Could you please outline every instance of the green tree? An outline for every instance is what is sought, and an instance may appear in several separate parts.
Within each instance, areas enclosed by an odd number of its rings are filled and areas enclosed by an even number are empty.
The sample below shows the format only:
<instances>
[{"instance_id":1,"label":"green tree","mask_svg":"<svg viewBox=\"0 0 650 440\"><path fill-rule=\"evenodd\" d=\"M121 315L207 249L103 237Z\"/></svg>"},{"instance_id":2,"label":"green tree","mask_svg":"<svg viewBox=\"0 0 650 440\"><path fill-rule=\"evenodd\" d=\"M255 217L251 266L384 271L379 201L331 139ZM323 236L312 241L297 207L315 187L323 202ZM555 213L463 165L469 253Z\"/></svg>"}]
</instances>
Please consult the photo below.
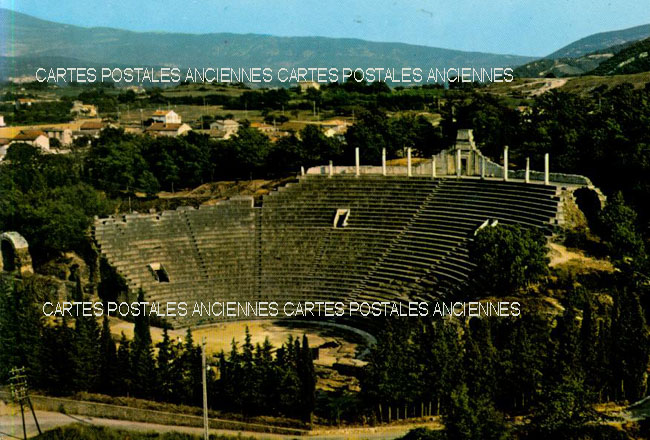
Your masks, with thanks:
<instances>
[{"instance_id":1,"label":"green tree","mask_svg":"<svg viewBox=\"0 0 650 440\"><path fill-rule=\"evenodd\" d=\"M101 353L99 371L99 380L98 389L101 393L108 394L114 394L116 390L117 366L117 356L116 345L110 331L110 324L107 315L104 315L100 338L100 347Z\"/></svg>"},{"instance_id":2,"label":"green tree","mask_svg":"<svg viewBox=\"0 0 650 440\"><path fill-rule=\"evenodd\" d=\"M607 241L609 251L615 260L620 261L626 259L631 259L635 267L642 267L645 263L647 257L642 237L638 233L636 227L637 216L635 211L625 204L623 196L621 192L617 192L609 197L606 205L599 216L599 224L598 229L601 236Z\"/></svg>"},{"instance_id":3,"label":"green tree","mask_svg":"<svg viewBox=\"0 0 650 440\"><path fill-rule=\"evenodd\" d=\"M479 292L483 292L487 295L506 295L514 293L524 287L541 279L548 272L548 259L546 255L546 243L545 238L539 231L523 228L518 225L499 225L495 227L486 227L478 231L474 239L469 244L469 253L470 261L476 265L472 277Z\"/></svg>"},{"instance_id":4,"label":"green tree","mask_svg":"<svg viewBox=\"0 0 650 440\"><path fill-rule=\"evenodd\" d=\"M194 405L199 405L202 397L202 372L201 368L202 362L201 348L194 344L191 329L188 328L183 346L182 352L178 360L181 370L179 396L183 403ZM241 392L240 388L237 392Z\"/></svg>"},{"instance_id":5,"label":"green tree","mask_svg":"<svg viewBox=\"0 0 650 440\"><path fill-rule=\"evenodd\" d=\"M133 392L136 397L145 398L152 398L155 394L156 381L155 370L155 365L149 321L149 308L141 306L139 314L134 317L134 337L131 348L131 387ZM140 289L138 295L138 303L144 303L144 291Z\"/></svg>"},{"instance_id":6,"label":"green tree","mask_svg":"<svg viewBox=\"0 0 650 440\"><path fill-rule=\"evenodd\" d=\"M43 326L43 316L38 304L33 286L17 280L9 278L0 280L0 380L5 381L13 367L25 367L28 376L32 382L39 383L39 376L42 368L40 351Z\"/></svg>"},{"instance_id":7,"label":"green tree","mask_svg":"<svg viewBox=\"0 0 650 440\"><path fill-rule=\"evenodd\" d=\"M303 162L304 167L327 164L331 160L336 161L341 155L342 147L339 141L333 138L328 137L315 125L307 125L300 133L301 145L300 143Z\"/></svg>"},{"instance_id":8,"label":"green tree","mask_svg":"<svg viewBox=\"0 0 650 440\"><path fill-rule=\"evenodd\" d=\"M73 329L69 325L68 319L64 316L54 327L46 327L44 330L40 354L42 366L41 380L40 387L56 395L65 395L71 393L78 388L75 375L70 373L75 371L74 340L75 334Z\"/></svg>"},{"instance_id":9,"label":"green tree","mask_svg":"<svg viewBox=\"0 0 650 440\"><path fill-rule=\"evenodd\" d=\"M99 383L101 369L97 368L98 359L101 363L102 354L100 342L100 330L94 316L85 316L82 314L75 317L74 357L74 370L75 384L78 390L89 391L97 391Z\"/></svg>"},{"instance_id":10,"label":"green tree","mask_svg":"<svg viewBox=\"0 0 650 440\"><path fill-rule=\"evenodd\" d=\"M345 135L347 145L345 158L353 161L355 148L359 148L360 152L360 157L364 164L381 164L382 149L386 148L388 158L396 157L397 150L403 147L394 137L386 114L378 110L362 112L355 124L348 129Z\"/></svg>"},{"instance_id":11,"label":"green tree","mask_svg":"<svg viewBox=\"0 0 650 440\"><path fill-rule=\"evenodd\" d=\"M496 411L491 401L483 397L478 398L470 397L466 385L460 385L451 393L451 403L447 413L443 417L446 432L448 440L472 440L476 439L495 440L504 440L510 437L502 415Z\"/></svg>"},{"instance_id":12,"label":"green tree","mask_svg":"<svg viewBox=\"0 0 650 440\"><path fill-rule=\"evenodd\" d=\"M531 423L528 429L533 438L570 438L589 422L596 420L597 416L591 405L592 398L586 389L583 380L573 376L567 376L558 381L549 381L544 388L542 395L532 413Z\"/></svg>"},{"instance_id":13,"label":"green tree","mask_svg":"<svg viewBox=\"0 0 650 440\"><path fill-rule=\"evenodd\" d=\"M315 407L316 377L312 355L307 336L303 334L302 344L297 367L297 371L301 384L301 394L300 398L301 418L305 421L311 423L313 414Z\"/></svg>"},{"instance_id":14,"label":"green tree","mask_svg":"<svg viewBox=\"0 0 650 440\"><path fill-rule=\"evenodd\" d=\"M177 369L173 367L178 355L169 337L168 327L164 327L163 332L163 337L162 341L158 343L157 370L157 394L160 399L164 401L172 401L178 388L180 382L176 376Z\"/></svg>"},{"instance_id":15,"label":"green tree","mask_svg":"<svg viewBox=\"0 0 650 440\"><path fill-rule=\"evenodd\" d=\"M612 335L615 375L618 380L616 392L618 398L634 401L644 396L647 390L647 373L650 360L650 337L643 312L636 294L628 289L624 289L614 294L614 314L612 326Z\"/></svg>"},{"instance_id":16,"label":"green tree","mask_svg":"<svg viewBox=\"0 0 650 440\"><path fill-rule=\"evenodd\" d=\"M116 393L118 395L130 395L131 391L133 377L132 372L131 343L122 332L117 353L117 362Z\"/></svg>"}]
</instances>

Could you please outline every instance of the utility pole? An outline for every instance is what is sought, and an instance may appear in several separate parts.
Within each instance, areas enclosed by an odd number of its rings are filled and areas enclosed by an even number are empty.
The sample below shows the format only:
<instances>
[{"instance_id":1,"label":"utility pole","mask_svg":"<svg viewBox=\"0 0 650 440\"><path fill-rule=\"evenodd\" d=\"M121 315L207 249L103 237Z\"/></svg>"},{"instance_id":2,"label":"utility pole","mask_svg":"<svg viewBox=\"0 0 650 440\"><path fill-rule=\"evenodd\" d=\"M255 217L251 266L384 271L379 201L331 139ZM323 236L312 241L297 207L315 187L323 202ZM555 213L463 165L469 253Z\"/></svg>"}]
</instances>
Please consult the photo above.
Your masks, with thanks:
<instances>
[{"instance_id":1,"label":"utility pole","mask_svg":"<svg viewBox=\"0 0 650 440\"><path fill-rule=\"evenodd\" d=\"M206 105L205 96L203 96L203 113L201 117L201 129L205 128L204 127L205 116L207 115L207 109Z\"/></svg>"},{"instance_id":2,"label":"utility pole","mask_svg":"<svg viewBox=\"0 0 650 440\"><path fill-rule=\"evenodd\" d=\"M42 434L41 429L34 411L33 406L28 394L27 379L25 372L25 367L13 368L10 373L9 383L12 397L15 402L19 403L21 412L24 439L27 440L27 434L25 421L24 406L27 403L32 413L39 435Z\"/></svg>"},{"instance_id":3,"label":"utility pole","mask_svg":"<svg viewBox=\"0 0 650 440\"><path fill-rule=\"evenodd\" d=\"M209 424L208 415L207 392L207 381L206 377L207 373L206 352L206 337L204 336L202 340L202 376L203 398L203 411L204 433L204 439L209 440Z\"/></svg>"}]
</instances>

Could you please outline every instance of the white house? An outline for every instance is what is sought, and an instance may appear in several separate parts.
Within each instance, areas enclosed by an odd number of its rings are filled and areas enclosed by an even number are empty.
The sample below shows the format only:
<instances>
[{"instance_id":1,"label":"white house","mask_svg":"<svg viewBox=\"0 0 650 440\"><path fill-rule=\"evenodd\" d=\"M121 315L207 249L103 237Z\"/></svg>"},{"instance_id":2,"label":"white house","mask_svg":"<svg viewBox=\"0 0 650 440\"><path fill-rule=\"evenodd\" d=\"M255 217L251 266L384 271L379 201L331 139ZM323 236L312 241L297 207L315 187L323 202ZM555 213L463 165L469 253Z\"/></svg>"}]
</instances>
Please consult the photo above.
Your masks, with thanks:
<instances>
[{"instance_id":1,"label":"white house","mask_svg":"<svg viewBox=\"0 0 650 440\"><path fill-rule=\"evenodd\" d=\"M218 120L210 124L210 130L216 135L225 139L229 139L232 135L236 134L238 130L240 125L237 121L230 119L226 119L224 120Z\"/></svg>"},{"instance_id":2,"label":"white house","mask_svg":"<svg viewBox=\"0 0 650 440\"><path fill-rule=\"evenodd\" d=\"M0 127L5 127L6 125L4 120L4 116L2 115L0 115Z\"/></svg>"},{"instance_id":3,"label":"white house","mask_svg":"<svg viewBox=\"0 0 650 440\"><path fill-rule=\"evenodd\" d=\"M152 116L154 123L173 124L181 124L181 116L172 110L156 110Z\"/></svg>"}]
</instances>

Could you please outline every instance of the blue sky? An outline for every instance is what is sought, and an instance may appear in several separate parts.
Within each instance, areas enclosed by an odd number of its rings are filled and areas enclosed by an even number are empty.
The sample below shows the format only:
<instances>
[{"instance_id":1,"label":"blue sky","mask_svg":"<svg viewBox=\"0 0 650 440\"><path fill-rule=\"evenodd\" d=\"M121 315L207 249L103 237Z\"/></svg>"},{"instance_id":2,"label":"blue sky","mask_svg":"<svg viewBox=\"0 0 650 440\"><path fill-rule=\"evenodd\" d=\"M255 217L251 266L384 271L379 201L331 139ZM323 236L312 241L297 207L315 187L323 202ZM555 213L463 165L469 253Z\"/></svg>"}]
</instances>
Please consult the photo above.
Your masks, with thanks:
<instances>
[{"instance_id":1,"label":"blue sky","mask_svg":"<svg viewBox=\"0 0 650 440\"><path fill-rule=\"evenodd\" d=\"M409 1L377 0L373 1L281 0L168 0L149 1L141 0L69 0L0 0L0 6L53 21L84 26L105 26L140 31L159 31L197 33L217 32L258 33L282 36L318 36L358 38L375 41L400 42L464 50L539 56L546 55L575 40L594 33L650 23L650 10L647 0L459 0L436 1L414 0Z\"/></svg>"}]
</instances>

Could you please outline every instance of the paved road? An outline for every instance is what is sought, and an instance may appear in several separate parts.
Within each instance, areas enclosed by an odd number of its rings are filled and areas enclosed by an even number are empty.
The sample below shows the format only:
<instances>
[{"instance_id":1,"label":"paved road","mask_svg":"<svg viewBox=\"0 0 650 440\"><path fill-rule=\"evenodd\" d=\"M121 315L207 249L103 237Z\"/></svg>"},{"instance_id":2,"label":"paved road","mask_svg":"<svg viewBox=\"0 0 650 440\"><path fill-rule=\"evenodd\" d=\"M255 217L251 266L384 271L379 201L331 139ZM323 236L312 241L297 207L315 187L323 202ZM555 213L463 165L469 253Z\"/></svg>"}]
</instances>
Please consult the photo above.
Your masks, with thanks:
<instances>
[{"instance_id":1,"label":"paved road","mask_svg":"<svg viewBox=\"0 0 650 440\"><path fill-rule=\"evenodd\" d=\"M37 417L42 430L47 430L74 423L82 423L119 429L146 432L179 432L202 435L202 428L153 424L147 423L61 414L56 412L36 411ZM439 427L435 423L429 422L424 424L383 426L379 428L349 428L316 430L312 434L302 437L309 440L340 440L355 439L388 440L403 436L409 430L416 426ZM22 439L22 426L20 412L16 413L6 413L0 415L0 440ZM233 436L252 437L258 439L287 440L301 437L245 431L221 430L211 429L210 433ZM34 436L38 433L30 412L26 413L26 425L29 438Z\"/></svg>"}]
</instances>

